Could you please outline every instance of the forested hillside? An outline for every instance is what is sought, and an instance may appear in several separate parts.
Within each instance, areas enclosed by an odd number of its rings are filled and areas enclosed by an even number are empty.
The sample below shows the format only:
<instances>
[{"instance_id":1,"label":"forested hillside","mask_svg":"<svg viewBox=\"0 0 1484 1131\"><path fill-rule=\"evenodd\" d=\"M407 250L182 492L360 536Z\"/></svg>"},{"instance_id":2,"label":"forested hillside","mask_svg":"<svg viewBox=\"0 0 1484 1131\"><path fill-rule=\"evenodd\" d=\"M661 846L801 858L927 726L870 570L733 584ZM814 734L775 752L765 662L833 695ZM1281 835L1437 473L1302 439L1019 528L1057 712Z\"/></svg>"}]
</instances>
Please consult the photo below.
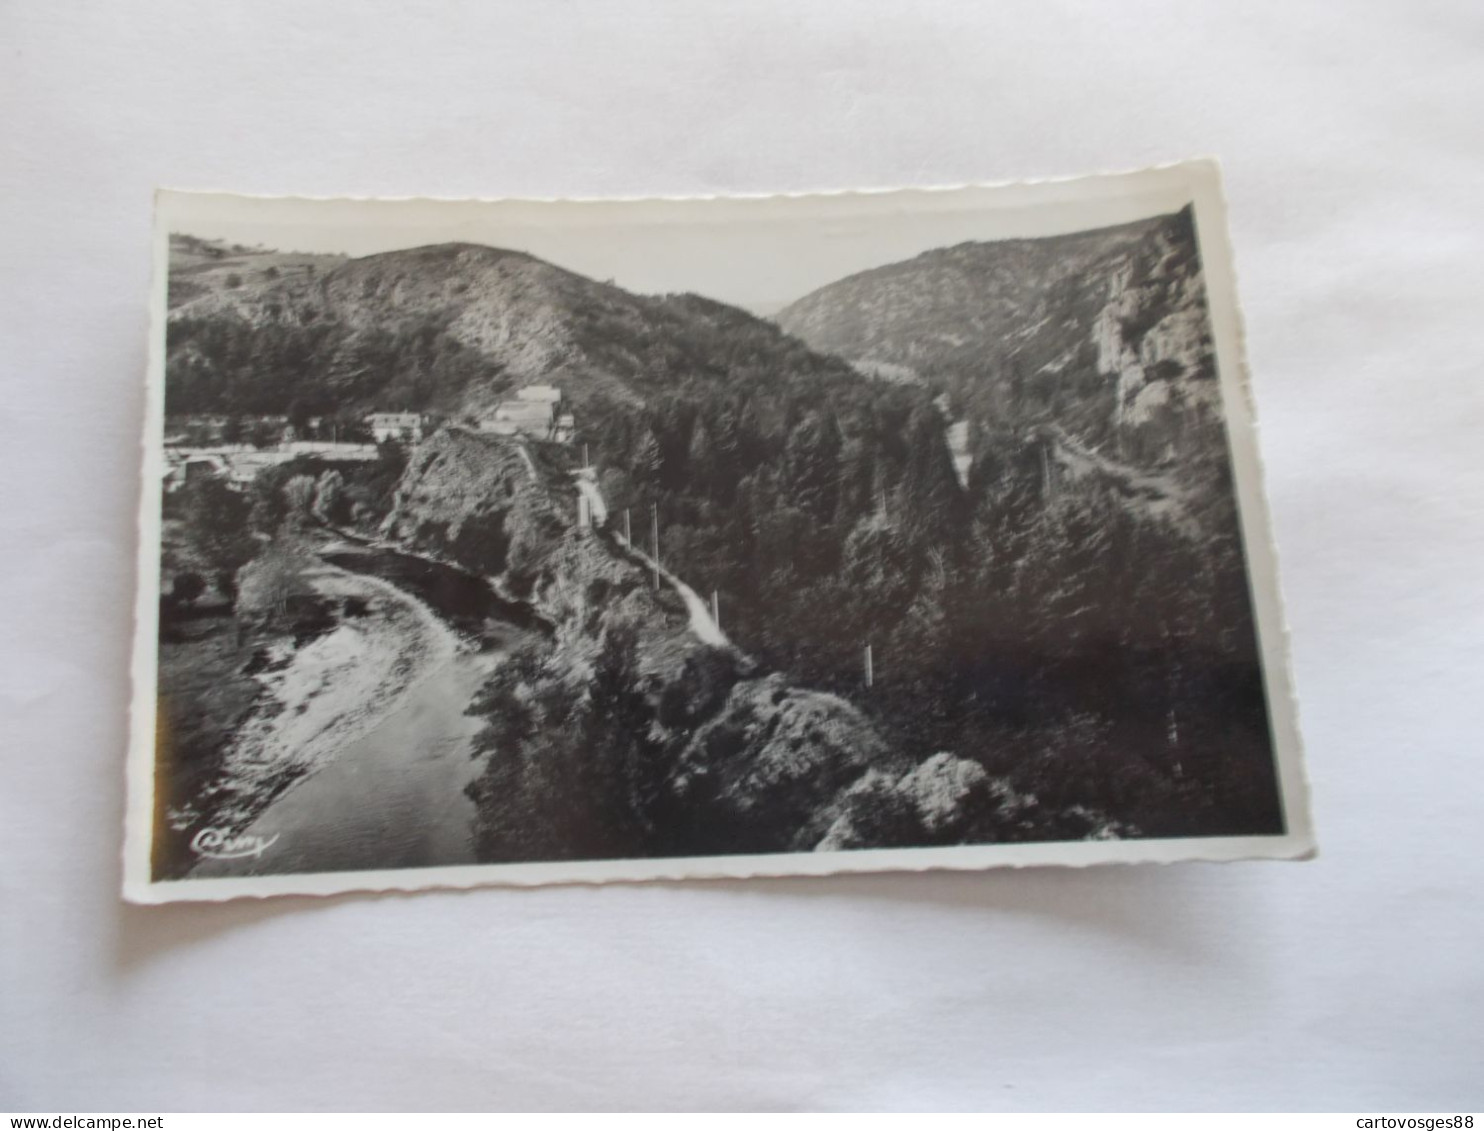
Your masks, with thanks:
<instances>
[{"instance_id":1,"label":"forested hillside","mask_svg":"<svg viewBox=\"0 0 1484 1131\"><path fill-rule=\"evenodd\" d=\"M569 849L563 837L509 824L511 796L553 828L599 830L575 851L645 854L1013 839L1251 834L1281 831L1264 697L1226 457L1197 246L1187 213L1102 232L945 249L840 282L784 310L780 327L704 297L640 297L515 252L455 244L371 256L324 271L212 291L175 306L170 321L167 401L171 412L435 408L454 423L520 382L552 381L578 410L574 447L525 442L526 453L449 425L412 453L383 533L412 549L447 556L543 607L555 636L530 642L495 673L475 709L488 720L479 795L487 855L504 860ZM713 654L676 643L675 610L641 588L645 575L615 538L624 525L670 569L715 605L734 649ZM606 531L581 533L572 473L585 446L610 516ZM969 438L966 475L948 446L949 425Z\"/></svg>"},{"instance_id":2,"label":"forested hillside","mask_svg":"<svg viewBox=\"0 0 1484 1131\"><path fill-rule=\"evenodd\" d=\"M923 389L863 379L812 393L786 386L772 394L683 384L674 398L650 409L609 412L593 444L609 506L631 508L638 525L657 507L663 560L702 592L715 589L725 630L767 666L852 700L916 763L943 752L967 757L1065 813L1096 811L1148 836L1276 830L1282 820L1276 809L1262 686L1235 528L1216 537L1128 494L1117 476L1049 464L1052 440L1030 431L982 448L966 487L955 474L940 415ZM867 685L864 652L873 655L873 681Z\"/></svg>"},{"instance_id":3,"label":"forested hillside","mask_svg":"<svg viewBox=\"0 0 1484 1131\"><path fill-rule=\"evenodd\" d=\"M1141 463L1208 461L1220 454L1219 401L1196 235L1189 208L1178 213L1108 229L1044 238L960 244L849 277L802 298L777 314L779 324L818 349L843 356L864 370L920 382L948 395L955 414L975 420L980 444L994 444L996 432L1020 432L1052 423L1084 442Z\"/></svg>"},{"instance_id":4,"label":"forested hillside","mask_svg":"<svg viewBox=\"0 0 1484 1131\"><path fill-rule=\"evenodd\" d=\"M483 723L474 747L484 764L470 791L478 809L477 850L488 862L799 851L890 843L946 843L1086 835L1107 822L1041 805L969 759L943 754L925 764L885 738L871 715L846 697L799 682L787 668L763 664L731 644L704 641L691 631L683 604L623 542L617 525L592 530L573 522L570 451L448 427L416 450L383 529L410 550L450 558L527 600L550 631L529 637L500 661L470 709Z\"/></svg>"},{"instance_id":5,"label":"forested hillside","mask_svg":"<svg viewBox=\"0 0 1484 1131\"><path fill-rule=\"evenodd\" d=\"M285 414L296 404L308 415L388 411L433 411L456 418L485 410L513 387L535 382L555 382L578 410L593 399L633 406L668 395L677 382L695 379L725 383L803 375L848 376L848 365L816 354L773 324L696 296L649 297L582 277L523 253L467 244L446 244L367 256L322 269L254 273L172 304L167 333L167 412ZM177 258L185 258L190 246L177 240Z\"/></svg>"},{"instance_id":6,"label":"forested hillside","mask_svg":"<svg viewBox=\"0 0 1484 1131\"><path fill-rule=\"evenodd\" d=\"M697 588L716 590L728 630L767 663L853 699L918 761L943 751L964 755L1061 807L1088 806L1150 836L1280 828L1262 687L1194 231L1188 212L1102 232L945 249L840 282L786 309L778 320L820 350L837 350L864 374L856 384L680 383L668 401L639 412L610 411L596 440L611 504L660 507L662 554ZM957 476L944 431L951 418L967 429L972 460L966 480ZM872 648L873 683L865 686L865 648Z\"/></svg>"}]
</instances>

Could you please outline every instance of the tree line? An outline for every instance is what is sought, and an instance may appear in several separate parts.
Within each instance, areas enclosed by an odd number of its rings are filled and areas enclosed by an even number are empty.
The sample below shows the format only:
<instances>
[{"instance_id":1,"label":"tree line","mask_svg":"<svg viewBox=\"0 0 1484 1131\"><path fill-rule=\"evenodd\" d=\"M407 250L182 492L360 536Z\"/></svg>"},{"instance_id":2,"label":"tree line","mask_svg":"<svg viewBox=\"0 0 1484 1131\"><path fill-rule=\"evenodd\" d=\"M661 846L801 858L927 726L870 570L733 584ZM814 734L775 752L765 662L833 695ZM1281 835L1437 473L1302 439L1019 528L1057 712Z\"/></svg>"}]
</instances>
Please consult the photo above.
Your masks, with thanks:
<instances>
[{"instance_id":1,"label":"tree line","mask_svg":"<svg viewBox=\"0 0 1484 1131\"><path fill-rule=\"evenodd\" d=\"M1149 836L1272 831L1279 826L1263 696L1234 511L1225 493L1206 500L1199 534L1145 513L1098 475L1071 476L1061 468L1053 437L1036 429L996 430L992 421L971 418L973 462L966 484L959 481L932 389L861 380L833 381L775 372L762 381L681 380L674 396L642 410L615 403L587 414L603 423L590 437L610 508L659 506L662 560L700 591L717 591L724 630L764 665L857 702L909 755L922 760L942 750L972 758L1046 800L1097 808ZM866 687L862 653L873 649L874 682Z\"/></svg>"}]
</instances>

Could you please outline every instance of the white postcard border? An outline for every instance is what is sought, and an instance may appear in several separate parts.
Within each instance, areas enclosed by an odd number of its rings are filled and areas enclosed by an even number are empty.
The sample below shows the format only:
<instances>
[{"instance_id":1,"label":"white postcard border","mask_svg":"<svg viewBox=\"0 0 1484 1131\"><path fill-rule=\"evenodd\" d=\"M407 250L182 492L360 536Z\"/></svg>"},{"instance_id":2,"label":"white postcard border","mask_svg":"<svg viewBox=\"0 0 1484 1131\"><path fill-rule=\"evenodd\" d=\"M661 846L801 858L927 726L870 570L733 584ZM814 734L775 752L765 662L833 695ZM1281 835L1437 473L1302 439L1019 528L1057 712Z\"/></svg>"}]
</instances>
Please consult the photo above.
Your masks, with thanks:
<instances>
[{"instance_id":1,"label":"white postcard border","mask_svg":"<svg viewBox=\"0 0 1484 1131\"><path fill-rule=\"evenodd\" d=\"M1204 159L1132 172L1009 184L748 197L709 197L549 201L515 200L458 201L248 197L161 190L156 200L145 421L143 431L138 564L123 869L123 898L144 904L257 897L635 881L807 876L871 872L973 870L986 868L1311 858L1315 851L1272 527L1263 489L1256 421L1218 164ZM270 213L278 220L299 210L321 214L328 204L355 210L398 209L444 213L493 208L600 224L615 212L659 224L704 208L709 222L758 208L805 216L811 208L866 217L886 207L983 207L1036 222L1035 231L1007 231L1007 235L1048 235L1103 226L1176 209L1193 203L1206 289L1286 824L1284 835L1077 841L700 857L547 862L162 881L150 880L154 816L158 624L164 419L164 332L167 308L169 231L180 218L225 207Z\"/></svg>"}]
</instances>

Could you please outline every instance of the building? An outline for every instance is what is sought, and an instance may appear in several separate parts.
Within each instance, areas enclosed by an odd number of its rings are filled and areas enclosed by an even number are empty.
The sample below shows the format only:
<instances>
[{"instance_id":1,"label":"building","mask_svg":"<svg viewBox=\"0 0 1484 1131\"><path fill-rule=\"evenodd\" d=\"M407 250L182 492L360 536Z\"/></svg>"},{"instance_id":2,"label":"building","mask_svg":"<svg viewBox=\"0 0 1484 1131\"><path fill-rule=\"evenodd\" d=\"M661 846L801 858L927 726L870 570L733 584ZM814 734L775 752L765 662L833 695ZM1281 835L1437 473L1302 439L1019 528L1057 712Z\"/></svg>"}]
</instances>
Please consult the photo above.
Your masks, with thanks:
<instances>
[{"instance_id":1,"label":"building","mask_svg":"<svg viewBox=\"0 0 1484 1131\"><path fill-rule=\"evenodd\" d=\"M498 403L493 412L480 420L480 430L505 435L522 434L546 438L551 431L555 417L554 404L547 402L510 400Z\"/></svg>"},{"instance_id":2,"label":"building","mask_svg":"<svg viewBox=\"0 0 1484 1131\"><path fill-rule=\"evenodd\" d=\"M380 443L390 439L413 443L420 442L423 437L423 419L421 414L408 412L371 413L366 422L371 431L376 442Z\"/></svg>"},{"instance_id":3,"label":"building","mask_svg":"<svg viewBox=\"0 0 1484 1131\"><path fill-rule=\"evenodd\" d=\"M312 456L325 460L343 460L374 459L379 458L375 444L369 443L335 442L329 441L297 440L281 443L277 448L278 452L294 456Z\"/></svg>"},{"instance_id":4,"label":"building","mask_svg":"<svg viewBox=\"0 0 1484 1131\"><path fill-rule=\"evenodd\" d=\"M521 434L533 437L568 442L575 432L575 419L570 412L558 412L563 397L559 388L546 385L530 385L517 390L514 397L497 403L493 410L478 421L480 431L503 435Z\"/></svg>"},{"instance_id":5,"label":"building","mask_svg":"<svg viewBox=\"0 0 1484 1131\"><path fill-rule=\"evenodd\" d=\"M167 454L163 483L166 492L172 493L192 482L212 478L230 479L230 464L226 457L217 453L193 452L189 454Z\"/></svg>"},{"instance_id":6,"label":"building","mask_svg":"<svg viewBox=\"0 0 1484 1131\"><path fill-rule=\"evenodd\" d=\"M172 493L198 479L215 478L236 489L243 490L249 487L261 471L300 459L311 459L322 464L375 462L381 456L374 444L323 443L299 441L280 445L276 449L260 450L242 446L188 449L174 448L166 450L163 487L167 493Z\"/></svg>"}]
</instances>

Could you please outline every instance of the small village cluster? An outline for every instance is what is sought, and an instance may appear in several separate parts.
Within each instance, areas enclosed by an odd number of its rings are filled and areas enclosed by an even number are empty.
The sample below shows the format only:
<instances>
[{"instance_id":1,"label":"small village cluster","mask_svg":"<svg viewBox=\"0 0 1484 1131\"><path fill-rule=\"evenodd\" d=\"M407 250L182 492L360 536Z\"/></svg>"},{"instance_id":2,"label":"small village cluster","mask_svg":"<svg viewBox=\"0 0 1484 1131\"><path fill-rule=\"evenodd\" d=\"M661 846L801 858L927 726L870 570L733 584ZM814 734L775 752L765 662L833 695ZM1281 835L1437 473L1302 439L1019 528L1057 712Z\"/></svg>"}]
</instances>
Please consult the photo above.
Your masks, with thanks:
<instances>
[{"instance_id":1,"label":"small village cluster","mask_svg":"<svg viewBox=\"0 0 1484 1131\"><path fill-rule=\"evenodd\" d=\"M430 429L430 416L416 412L375 412L363 419L373 442L304 439L284 416L259 416L249 422L256 430L278 436L277 442L266 445L231 442L228 438L232 421L226 416L200 416L177 419L174 433L165 437L164 490L171 493L198 478L220 478L232 486L244 490L263 469L309 455L326 462L358 462L378 459L378 445L391 441L407 445L419 443ZM491 410L469 420L481 432L508 436L519 435L559 443L571 443L575 435L575 415L564 406L560 388L550 385L529 385L516 390L513 397L497 402ZM311 417L309 427L320 431L321 420Z\"/></svg>"}]
</instances>

